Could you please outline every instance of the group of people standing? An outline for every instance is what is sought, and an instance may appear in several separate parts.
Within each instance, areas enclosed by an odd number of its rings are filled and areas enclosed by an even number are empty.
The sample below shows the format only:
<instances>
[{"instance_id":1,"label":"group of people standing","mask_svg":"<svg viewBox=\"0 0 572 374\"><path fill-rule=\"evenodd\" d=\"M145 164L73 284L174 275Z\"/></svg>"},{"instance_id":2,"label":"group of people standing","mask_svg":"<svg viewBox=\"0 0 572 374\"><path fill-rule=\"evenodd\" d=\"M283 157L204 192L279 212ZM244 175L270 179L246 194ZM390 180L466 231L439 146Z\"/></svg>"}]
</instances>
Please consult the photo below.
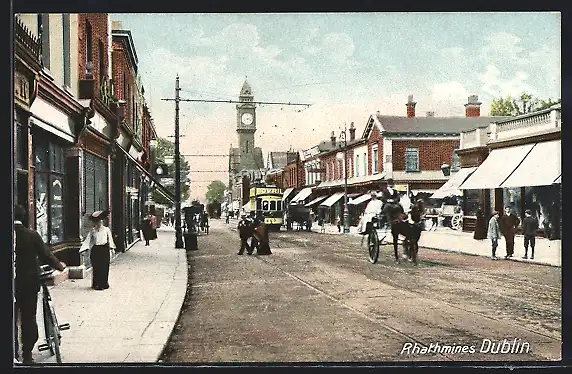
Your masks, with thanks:
<instances>
[{"instance_id":1,"label":"group of people standing","mask_svg":"<svg viewBox=\"0 0 572 374\"><path fill-rule=\"evenodd\" d=\"M250 212L250 214L243 213L240 218L238 225L239 236L241 240L241 244L238 255L242 255L246 249L247 254L250 255L256 250L257 255L270 255L271 253L269 241L268 229L264 222L262 212L254 213L256 212Z\"/></svg>"},{"instance_id":2,"label":"group of people standing","mask_svg":"<svg viewBox=\"0 0 572 374\"><path fill-rule=\"evenodd\" d=\"M496 253L498 246L498 242L501 236L504 236L506 245L506 254L503 258L507 259L514 256L514 250L515 236L521 221L512 210L510 206L506 206L502 217L498 211L495 211L485 227L484 215L481 209L477 212L477 222L475 230L474 238L478 240L489 238L491 240L492 252L491 258L494 260L498 259ZM535 239L539 226L538 220L532 216L531 210L527 209L525 212L525 217L522 222L522 230L524 237L525 254L522 259L528 259L528 249L530 244L531 252L530 259L534 259Z\"/></svg>"}]
</instances>

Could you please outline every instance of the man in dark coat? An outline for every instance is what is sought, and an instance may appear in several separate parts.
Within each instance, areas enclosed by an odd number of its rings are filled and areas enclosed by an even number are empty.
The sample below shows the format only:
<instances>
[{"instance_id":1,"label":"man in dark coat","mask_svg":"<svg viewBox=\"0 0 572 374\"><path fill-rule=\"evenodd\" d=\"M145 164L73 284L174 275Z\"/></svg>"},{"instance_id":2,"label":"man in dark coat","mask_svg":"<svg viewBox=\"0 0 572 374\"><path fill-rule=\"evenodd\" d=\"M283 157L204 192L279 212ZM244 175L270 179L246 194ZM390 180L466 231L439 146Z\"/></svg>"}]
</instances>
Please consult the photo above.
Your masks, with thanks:
<instances>
[{"instance_id":1,"label":"man in dark coat","mask_svg":"<svg viewBox=\"0 0 572 374\"><path fill-rule=\"evenodd\" d=\"M520 224L520 219L514 214L508 205L505 209L505 214L499 219L500 229L502 234L505 238L506 246L506 254L505 259L513 257L514 251L514 240L517 228Z\"/></svg>"},{"instance_id":2,"label":"man in dark coat","mask_svg":"<svg viewBox=\"0 0 572 374\"><path fill-rule=\"evenodd\" d=\"M246 249L247 254L251 255L253 250L253 242L250 246L248 243L248 239L253 237L254 231L254 223L252 219L244 214L240 218L238 225L238 230L241 241L241 245L239 250L238 255L242 255Z\"/></svg>"},{"instance_id":3,"label":"man in dark coat","mask_svg":"<svg viewBox=\"0 0 572 374\"><path fill-rule=\"evenodd\" d=\"M528 253L528 248L530 243L531 249L531 259L534 259L535 239L539 225L538 220L532 215L532 211L528 208L525 212L525 218L523 219L523 223L522 227L523 231L524 239L525 254L523 259L527 259Z\"/></svg>"},{"instance_id":4,"label":"man in dark coat","mask_svg":"<svg viewBox=\"0 0 572 374\"><path fill-rule=\"evenodd\" d=\"M23 364L33 364L32 351L38 339L38 328L36 318L38 295L40 288L40 260L60 271L65 270L65 263L59 261L37 232L24 226L26 211L24 207L16 205L14 211L14 232L16 237L15 244L15 291L14 295L15 301L15 334L14 339L16 360L19 358L18 331L18 311L20 316L20 320L22 347Z\"/></svg>"},{"instance_id":5,"label":"man in dark coat","mask_svg":"<svg viewBox=\"0 0 572 374\"><path fill-rule=\"evenodd\" d=\"M475 227L474 236L473 236L475 240L480 240L487 239L487 222L482 208L480 206L477 210L476 215L476 223Z\"/></svg>"}]
</instances>

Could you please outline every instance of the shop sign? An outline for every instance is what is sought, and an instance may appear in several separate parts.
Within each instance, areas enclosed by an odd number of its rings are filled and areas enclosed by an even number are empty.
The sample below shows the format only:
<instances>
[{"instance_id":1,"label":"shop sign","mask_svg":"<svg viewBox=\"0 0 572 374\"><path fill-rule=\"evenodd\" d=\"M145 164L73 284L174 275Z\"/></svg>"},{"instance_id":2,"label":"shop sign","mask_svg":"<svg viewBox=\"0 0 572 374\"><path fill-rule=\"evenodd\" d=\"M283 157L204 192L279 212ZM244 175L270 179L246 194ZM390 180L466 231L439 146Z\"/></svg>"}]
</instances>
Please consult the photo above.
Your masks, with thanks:
<instances>
[{"instance_id":1,"label":"shop sign","mask_svg":"<svg viewBox=\"0 0 572 374\"><path fill-rule=\"evenodd\" d=\"M20 72L15 71L14 76L14 98L20 101L30 107L30 81L26 75Z\"/></svg>"}]
</instances>

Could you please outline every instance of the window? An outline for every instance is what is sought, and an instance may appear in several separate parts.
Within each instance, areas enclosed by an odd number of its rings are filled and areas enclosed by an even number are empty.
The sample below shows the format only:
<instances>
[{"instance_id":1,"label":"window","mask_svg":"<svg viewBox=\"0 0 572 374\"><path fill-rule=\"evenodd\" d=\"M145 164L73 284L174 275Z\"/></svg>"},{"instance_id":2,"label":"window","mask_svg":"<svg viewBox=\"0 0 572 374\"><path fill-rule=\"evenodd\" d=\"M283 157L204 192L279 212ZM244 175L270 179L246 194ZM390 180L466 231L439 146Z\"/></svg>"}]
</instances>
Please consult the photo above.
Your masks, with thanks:
<instances>
[{"instance_id":1,"label":"window","mask_svg":"<svg viewBox=\"0 0 572 374\"><path fill-rule=\"evenodd\" d=\"M405 153L405 162L406 160L405 170L406 172L419 171L419 159L418 148L413 148L407 147Z\"/></svg>"},{"instance_id":2,"label":"window","mask_svg":"<svg viewBox=\"0 0 572 374\"><path fill-rule=\"evenodd\" d=\"M372 146L372 172L373 174L377 174L379 172L378 163L378 145L376 144Z\"/></svg>"},{"instance_id":3,"label":"window","mask_svg":"<svg viewBox=\"0 0 572 374\"><path fill-rule=\"evenodd\" d=\"M454 149L452 154L452 158L451 171L453 171L454 172L459 170L460 168L460 161L459 157L457 153L458 149Z\"/></svg>"},{"instance_id":4,"label":"window","mask_svg":"<svg viewBox=\"0 0 572 374\"><path fill-rule=\"evenodd\" d=\"M249 141L246 141L245 146L245 153L248 153L249 151Z\"/></svg>"},{"instance_id":5,"label":"window","mask_svg":"<svg viewBox=\"0 0 572 374\"><path fill-rule=\"evenodd\" d=\"M276 201L270 201L270 210L275 211L276 209Z\"/></svg>"},{"instance_id":6,"label":"window","mask_svg":"<svg viewBox=\"0 0 572 374\"><path fill-rule=\"evenodd\" d=\"M45 68L50 69L50 56L49 23L49 14L38 14L38 26L41 45L41 62Z\"/></svg>"},{"instance_id":7,"label":"window","mask_svg":"<svg viewBox=\"0 0 572 374\"><path fill-rule=\"evenodd\" d=\"M127 80L126 75L127 74L123 73L123 87L122 98L125 99L127 94L128 89L127 84Z\"/></svg>"},{"instance_id":8,"label":"window","mask_svg":"<svg viewBox=\"0 0 572 374\"><path fill-rule=\"evenodd\" d=\"M53 244L64 240L64 229L65 219L64 219L65 151L63 147L55 143L51 142L40 136L36 135L33 148L34 160L35 207L36 225L36 230L45 242Z\"/></svg>"},{"instance_id":9,"label":"window","mask_svg":"<svg viewBox=\"0 0 572 374\"><path fill-rule=\"evenodd\" d=\"M105 78L105 74L104 53L104 47L103 43L100 39L98 42L98 47L99 67L99 82L103 82Z\"/></svg>"},{"instance_id":10,"label":"window","mask_svg":"<svg viewBox=\"0 0 572 374\"><path fill-rule=\"evenodd\" d=\"M343 178L343 164L342 160L338 160L338 175L339 179Z\"/></svg>"},{"instance_id":11,"label":"window","mask_svg":"<svg viewBox=\"0 0 572 374\"><path fill-rule=\"evenodd\" d=\"M269 209L269 201L262 201L262 210L268 211Z\"/></svg>"},{"instance_id":12,"label":"window","mask_svg":"<svg viewBox=\"0 0 572 374\"><path fill-rule=\"evenodd\" d=\"M280 211L282 210L282 201L277 201L277 210Z\"/></svg>"},{"instance_id":13,"label":"window","mask_svg":"<svg viewBox=\"0 0 572 374\"><path fill-rule=\"evenodd\" d=\"M367 161L367 153L364 153L363 156L363 161L362 159L363 165L363 169L364 173L363 174L364 176L368 174Z\"/></svg>"},{"instance_id":14,"label":"window","mask_svg":"<svg viewBox=\"0 0 572 374\"><path fill-rule=\"evenodd\" d=\"M63 46L63 85L66 87L71 87L71 78L70 55L70 18L69 14L62 14L62 18Z\"/></svg>"},{"instance_id":15,"label":"window","mask_svg":"<svg viewBox=\"0 0 572 374\"><path fill-rule=\"evenodd\" d=\"M355 168L355 176L358 177L359 177L360 173L359 172L359 164L360 166L359 159L359 155L356 155Z\"/></svg>"},{"instance_id":16,"label":"window","mask_svg":"<svg viewBox=\"0 0 572 374\"><path fill-rule=\"evenodd\" d=\"M91 66L89 65L93 63L92 38L92 29L91 25L88 20L87 22L86 20L85 36L86 44L85 49L86 47L86 69L88 74L91 75L93 74L93 66L89 67Z\"/></svg>"},{"instance_id":17,"label":"window","mask_svg":"<svg viewBox=\"0 0 572 374\"><path fill-rule=\"evenodd\" d=\"M28 153L27 141L26 130L24 126L17 122L17 127L16 132L17 130L16 143L16 167L22 169L27 169L28 165L27 155Z\"/></svg>"}]
</instances>

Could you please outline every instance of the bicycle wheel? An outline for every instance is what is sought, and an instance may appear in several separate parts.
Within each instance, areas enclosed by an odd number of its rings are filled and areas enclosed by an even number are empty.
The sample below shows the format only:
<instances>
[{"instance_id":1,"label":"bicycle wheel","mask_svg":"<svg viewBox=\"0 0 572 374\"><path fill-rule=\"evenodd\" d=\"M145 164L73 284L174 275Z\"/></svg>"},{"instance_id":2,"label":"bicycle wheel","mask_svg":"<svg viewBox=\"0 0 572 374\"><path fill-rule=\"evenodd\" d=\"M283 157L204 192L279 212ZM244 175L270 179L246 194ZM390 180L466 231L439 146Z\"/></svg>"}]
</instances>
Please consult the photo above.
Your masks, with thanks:
<instances>
[{"instance_id":1,"label":"bicycle wheel","mask_svg":"<svg viewBox=\"0 0 572 374\"><path fill-rule=\"evenodd\" d=\"M368 234L368 243L369 261L373 264L377 262L379 255L379 246L380 244L377 232L375 228L373 228L369 236Z\"/></svg>"},{"instance_id":2,"label":"bicycle wheel","mask_svg":"<svg viewBox=\"0 0 572 374\"><path fill-rule=\"evenodd\" d=\"M61 357L60 346L60 338L59 327L56 316L53 306L50 306L51 323L52 331L52 336L53 350L55 351L56 359L57 363L62 363Z\"/></svg>"},{"instance_id":3,"label":"bicycle wheel","mask_svg":"<svg viewBox=\"0 0 572 374\"><path fill-rule=\"evenodd\" d=\"M46 344L49 350L51 355L55 354L52 337L53 335L52 320L51 315L50 306L46 298L45 293L42 297L42 314L44 325L45 338Z\"/></svg>"}]
</instances>

